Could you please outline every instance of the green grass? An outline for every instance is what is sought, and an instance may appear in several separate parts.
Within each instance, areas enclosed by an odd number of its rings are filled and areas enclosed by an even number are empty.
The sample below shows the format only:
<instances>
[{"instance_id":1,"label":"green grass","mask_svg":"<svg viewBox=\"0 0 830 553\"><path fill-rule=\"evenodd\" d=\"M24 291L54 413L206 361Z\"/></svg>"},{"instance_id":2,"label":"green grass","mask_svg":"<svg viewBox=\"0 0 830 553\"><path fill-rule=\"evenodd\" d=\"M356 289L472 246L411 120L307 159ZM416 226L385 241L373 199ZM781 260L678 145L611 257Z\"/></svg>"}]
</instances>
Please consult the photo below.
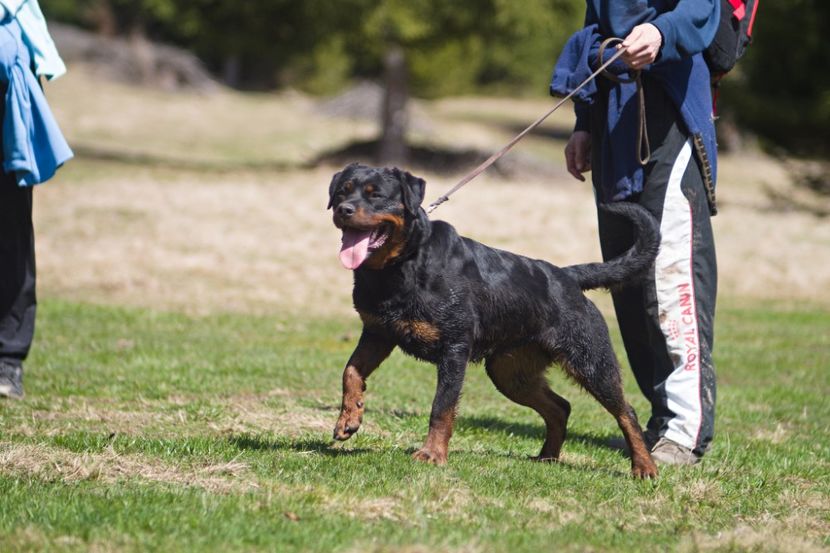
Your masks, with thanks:
<instances>
[{"instance_id":1,"label":"green grass","mask_svg":"<svg viewBox=\"0 0 830 553\"><path fill-rule=\"evenodd\" d=\"M727 306L719 311L716 363L719 376L718 434L706 461L694 468L664 469L656 482L639 482L628 477L628 460L603 444L617 432L613 419L554 369L550 380L574 406L561 464L536 464L525 459L541 447L542 420L498 395L478 365L470 367L448 467L438 468L414 463L409 457L425 435L435 376L431 367L395 353L369 382L365 425L351 441L335 446L329 442L339 403L340 372L360 330L356 319L324 320L227 315L192 318L175 314L47 301L40 306L37 340L26 369L26 401L0 403L0 551L90 551L397 551L706 550L813 551L830 547L830 402L830 313L809 308ZM644 419L645 406L627 370L625 376L629 398Z\"/></svg>"}]
</instances>

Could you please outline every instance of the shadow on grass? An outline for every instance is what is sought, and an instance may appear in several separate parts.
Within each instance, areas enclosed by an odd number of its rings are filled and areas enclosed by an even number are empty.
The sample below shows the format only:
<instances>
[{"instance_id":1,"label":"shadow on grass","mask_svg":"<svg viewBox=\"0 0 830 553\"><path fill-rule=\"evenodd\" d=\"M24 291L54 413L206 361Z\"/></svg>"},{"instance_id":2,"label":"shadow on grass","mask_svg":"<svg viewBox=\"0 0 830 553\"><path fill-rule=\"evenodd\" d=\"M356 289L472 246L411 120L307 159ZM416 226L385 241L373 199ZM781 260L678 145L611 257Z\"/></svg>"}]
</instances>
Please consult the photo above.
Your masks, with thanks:
<instances>
[{"instance_id":1,"label":"shadow on grass","mask_svg":"<svg viewBox=\"0 0 830 553\"><path fill-rule=\"evenodd\" d=\"M443 149L435 147L410 144L408 150L408 166L420 170L429 170L443 174L459 172L469 167L474 167L488 157L487 153L473 149L461 149L455 150ZM355 141L335 150L324 152L313 162L317 164L328 164L341 165L354 161L375 165L382 163L377 154L380 150L380 143L377 139L368 141ZM497 164L496 170L500 169Z\"/></svg>"},{"instance_id":2,"label":"shadow on grass","mask_svg":"<svg viewBox=\"0 0 830 553\"><path fill-rule=\"evenodd\" d=\"M292 439L287 437L283 438L270 439L248 434L229 436L228 442L241 450L284 452L293 452L299 454L315 453L332 458L344 458L377 454L377 450L366 448L343 449L336 447L332 441L313 438ZM624 477L628 474L609 467L604 467L592 464L588 465L577 464L567 461L536 461L533 456L499 451L478 452L459 450L454 450L451 456L450 465L453 457L470 457L484 459L500 458L512 461L554 465L568 471L585 472L597 472L616 477ZM477 428L499 431L512 435L517 435L535 438L541 436L543 428L526 424L511 424L489 417L465 417L460 427ZM605 440L581 434L571 434L567 439L603 447L609 447ZM417 448L409 448L402 450L409 456L416 452Z\"/></svg>"},{"instance_id":3,"label":"shadow on grass","mask_svg":"<svg viewBox=\"0 0 830 553\"><path fill-rule=\"evenodd\" d=\"M317 453L331 457L349 456L370 453L371 449L363 448L342 449L335 447L333 441L311 438L296 439L286 438L269 439L247 434L230 436L227 441L241 450L268 451L292 451L298 453Z\"/></svg>"},{"instance_id":4,"label":"shadow on grass","mask_svg":"<svg viewBox=\"0 0 830 553\"><path fill-rule=\"evenodd\" d=\"M466 428L485 430L489 432L495 432L527 438L544 440L544 426L540 424L515 423L492 417L470 416L458 417L456 429L461 430ZM587 445L609 449L618 449L611 446L607 438L603 438L592 435L568 431L566 441L583 443Z\"/></svg>"}]
</instances>

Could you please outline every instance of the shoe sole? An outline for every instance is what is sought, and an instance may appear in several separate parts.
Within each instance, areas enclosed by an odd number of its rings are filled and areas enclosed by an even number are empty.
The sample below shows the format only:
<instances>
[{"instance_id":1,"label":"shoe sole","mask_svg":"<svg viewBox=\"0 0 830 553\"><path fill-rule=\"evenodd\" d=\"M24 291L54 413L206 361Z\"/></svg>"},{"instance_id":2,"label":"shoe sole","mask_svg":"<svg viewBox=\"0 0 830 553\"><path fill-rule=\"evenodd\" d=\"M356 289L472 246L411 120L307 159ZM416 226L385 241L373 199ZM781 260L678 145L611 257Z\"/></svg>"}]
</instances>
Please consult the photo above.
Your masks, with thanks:
<instances>
[{"instance_id":1,"label":"shoe sole","mask_svg":"<svg viewBox=\"0 0 830 553\"><path fill-rule=\"evenodd\" d=\"M688 457L684 457L680 458L673 455L669 455L663 456L657 453L652 452L652 459L660 465L685 466L690 466L698 464L701 459L693 455Z\"/></svg>"},{"instance_id":2,"label":"shoe sole","mask_svg":"<svg viewBox=\"0 0 830 553\"><path fill-rule=\"evenodd\" d=\"M23 394L16 391L13 386L9 385L0 385L0 397L4 398L13 399L21 399L24 397Z\"/></svg>"}]
</instances>

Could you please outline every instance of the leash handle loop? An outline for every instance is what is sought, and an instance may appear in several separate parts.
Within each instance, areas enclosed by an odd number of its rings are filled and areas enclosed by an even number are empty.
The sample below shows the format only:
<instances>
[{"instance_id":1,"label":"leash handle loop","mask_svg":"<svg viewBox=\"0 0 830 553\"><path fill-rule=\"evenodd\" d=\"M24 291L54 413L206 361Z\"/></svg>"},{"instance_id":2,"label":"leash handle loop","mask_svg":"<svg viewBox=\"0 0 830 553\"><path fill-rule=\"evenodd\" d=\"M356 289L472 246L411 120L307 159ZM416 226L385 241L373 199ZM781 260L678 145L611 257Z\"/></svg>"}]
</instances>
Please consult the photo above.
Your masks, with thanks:
<instances>
[{"instance_id":1,"label":"leash handle loop","mask_svg":"<svg viewBox=\"0 0 830 553\"><path fill-rule=\"evenodd\" d=\"M624 78L605 70L602 75L612 81L623 84L636 83L638 100L638 135L636 156L640 164L644 166L650 161L651 155L650 145L647 133L647 127L645 103L645 98L640 70L629 70L630 78ZM615 37L611 37L602 42L598 54L598 61L602 62L607 47L613 44L621 44L623 40Z\"/></svg>"}]
</instances>

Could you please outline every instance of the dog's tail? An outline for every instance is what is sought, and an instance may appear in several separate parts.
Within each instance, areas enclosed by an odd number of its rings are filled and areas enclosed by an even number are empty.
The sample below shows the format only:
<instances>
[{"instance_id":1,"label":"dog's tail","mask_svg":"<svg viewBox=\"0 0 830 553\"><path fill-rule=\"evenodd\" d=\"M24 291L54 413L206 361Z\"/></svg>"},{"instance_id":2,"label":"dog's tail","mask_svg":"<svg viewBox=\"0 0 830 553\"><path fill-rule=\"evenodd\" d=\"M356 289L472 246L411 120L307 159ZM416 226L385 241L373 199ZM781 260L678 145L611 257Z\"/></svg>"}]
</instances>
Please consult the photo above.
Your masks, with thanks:
<instances>
[{"instance_id":1,"label":"dog's tail","mask_svg":"<svg viewBox=\"0 0 830 553\"><path fill-rule=\"evenodd\" d=\"M565 273L576 281L582 290L616 287L640 280L653 264L658 252L660 240L660 233L658 221L650 212L636 203L623 201L600 205L605 212L627 218L635 225L637 239L634 245L622 255L604 263L589 263L569 266L564 268Z\"/></svg>"}]
</instances>

